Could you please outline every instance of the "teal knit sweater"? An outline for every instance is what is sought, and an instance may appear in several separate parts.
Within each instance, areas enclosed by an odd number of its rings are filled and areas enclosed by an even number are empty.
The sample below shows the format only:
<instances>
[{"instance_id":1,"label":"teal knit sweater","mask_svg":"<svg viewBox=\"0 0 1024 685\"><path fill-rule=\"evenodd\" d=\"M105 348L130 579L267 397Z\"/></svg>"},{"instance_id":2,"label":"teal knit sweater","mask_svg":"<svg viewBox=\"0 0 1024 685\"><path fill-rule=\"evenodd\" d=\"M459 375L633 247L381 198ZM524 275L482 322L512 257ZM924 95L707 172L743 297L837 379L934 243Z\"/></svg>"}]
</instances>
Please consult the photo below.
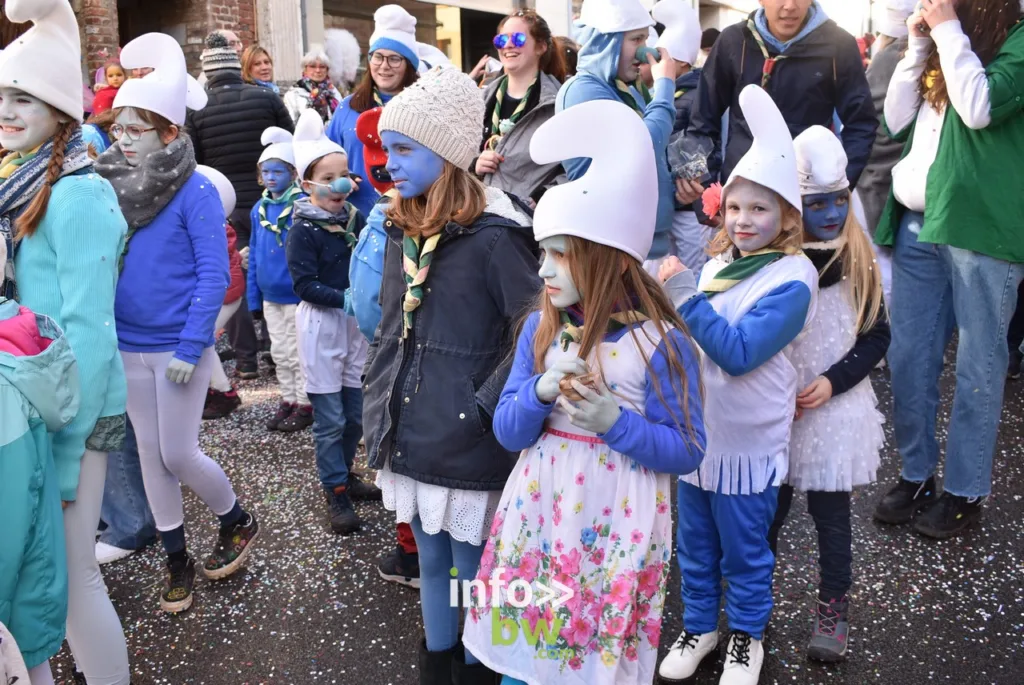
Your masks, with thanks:
<instances>
[{"instance_id":1,"label":"teal knit sweater","mask_svg":"<svg viewBox=\"0 0 1024 685\"><path fill-rule=\"evenodd\" d=\"M16 276L21 303L38 314L49 316L63 329L76 360L82 392L79 412L74 420L53 437L53 451L61 499L68 502L76 499L81 461L87 440L99 418L124 414L127 394L122 361L118 351L114 312L114 299L118 274L118 257L123 251L127 227L112 186L96 173L65 176L54 185L45 216L33 235L22 240L15 261Z\"/></svg>"}]
</instances>

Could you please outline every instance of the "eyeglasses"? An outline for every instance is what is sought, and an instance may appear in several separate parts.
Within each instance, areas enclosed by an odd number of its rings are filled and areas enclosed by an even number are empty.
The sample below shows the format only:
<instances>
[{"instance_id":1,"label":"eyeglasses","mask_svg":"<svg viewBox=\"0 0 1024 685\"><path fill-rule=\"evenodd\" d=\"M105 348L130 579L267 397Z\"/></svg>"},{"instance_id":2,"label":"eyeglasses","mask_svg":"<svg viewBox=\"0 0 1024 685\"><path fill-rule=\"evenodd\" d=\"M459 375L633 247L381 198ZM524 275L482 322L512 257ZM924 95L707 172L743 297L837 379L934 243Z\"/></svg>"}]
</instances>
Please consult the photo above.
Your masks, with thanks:
<instances>
[{"instance_id":1,"label":"eyeglasses","mask_svg":"<svg viewBox=\"0 0 1024 685\"><path fill-rule=\"evenodd\" d=\"M496 48L501 49L508 47L510 43L516 48L521 48L527 43L527 34L520 32L514 32L516 33L498 34L493 38L493 43Z\"/></svg>"},{"instance_id":2,"label":"eyeglasses","mask_svg":"<svg viewBox=\"0 0 1024 685\"><path fill-rule=\"evenodd\" d=\"M110 127L109 132L113 139L118 140L125 136L132 141L138 141L145 133L156 130L154 128L144 128L134 125L130 125L126 127L119 124L116 124Z\"/></svg>"},{"instance_id":3,"label":"eyeglasses","mask_svg":"<svg viewBox=\"0 0 1024 685\"><path fill-rule=\"evenodd\" d=\"M379 52L374 52L370 59L370 63L375 66L381 66L386 61L389 66L393 68L397 68L401 66L405 58L400 55L385 55Z\"/></svg>"}]
</instances>

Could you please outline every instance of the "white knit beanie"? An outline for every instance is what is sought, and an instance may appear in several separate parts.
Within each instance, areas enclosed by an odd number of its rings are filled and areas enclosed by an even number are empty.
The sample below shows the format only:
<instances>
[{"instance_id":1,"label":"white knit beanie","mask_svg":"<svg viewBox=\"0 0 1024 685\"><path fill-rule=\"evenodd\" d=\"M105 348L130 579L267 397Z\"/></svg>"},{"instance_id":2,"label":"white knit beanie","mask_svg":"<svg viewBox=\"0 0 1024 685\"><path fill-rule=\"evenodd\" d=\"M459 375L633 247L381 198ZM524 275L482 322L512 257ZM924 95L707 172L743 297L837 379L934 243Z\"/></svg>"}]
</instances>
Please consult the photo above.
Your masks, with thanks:
<instances>
[{"instance_id":1,"label":"white knit beanie","mask_svg":"<svg viewBox=\"0 0 1024 685\"><path fill-rule=\"evenodd\" d=\"M378 132L393 131L411 138L461 169L468 169L480 148L480 124L485 114L485 104L475 83L471 78L457 69L437 67L425 73L413 84L405 89L386 104L379 122Z\"/></svg>"},{"instance_id":2,"label":"white knit beanie","mask_svg":"<svg viewBox=\"0 0 1024 685\"><path fill-rule=\"evenodd\" d=\"M370 39L369 54L381 48L391 50L406 58L416 70L419 65L419 57L415 33L417 19L401 6L394 4L380 6L374 13L375 29Z\"/></svg>"}]
</instances>

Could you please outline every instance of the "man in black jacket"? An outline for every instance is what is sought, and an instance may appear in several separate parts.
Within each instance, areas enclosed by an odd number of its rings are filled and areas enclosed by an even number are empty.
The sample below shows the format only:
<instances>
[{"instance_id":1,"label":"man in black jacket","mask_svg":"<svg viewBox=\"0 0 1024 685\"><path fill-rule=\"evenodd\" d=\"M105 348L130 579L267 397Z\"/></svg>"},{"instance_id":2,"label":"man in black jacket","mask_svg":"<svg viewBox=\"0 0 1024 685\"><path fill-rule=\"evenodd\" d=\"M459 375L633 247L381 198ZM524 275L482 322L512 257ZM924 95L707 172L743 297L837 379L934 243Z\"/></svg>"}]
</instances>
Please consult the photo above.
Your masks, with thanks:
<instances>
[{"instance_id":1,"label":"man in black jacket","mask_svg":"<svg viewBox=\"0 0 1024 685\"><path fill-rule=\"evenodd\" d=\"M243 82L238 55L222 32L215 32L206 37L206 48L202 54L203 69L207 79L208 105L200 111L188 111L187 130L193 143L197 163L215 168L230 179L237 196L237 206L230 219L237 235L237 245L240 250L248 246L251 234L250 212L262 193L258 180L258 161L263 149L261 136L266 127L277 126L293 132L293 123L282 100L270 90ZM265 340L258 344L252 317L247 307L242 306L225 328L236 355L236 372L241 379L258 378L257 351L270 349Z\"/></svg>"},{"instance_id":2,"label":"man in black jacket","mask_svg":"<svg viewBox=\"0 0 1024 685\"><path fill-rule=\"evenodd\" d=\"M727 28L722 32L702 70L696 104L692 112L688 135L707 138L712 151L709 168L724 183L735 165L751 146L751 134L738 104L740 91L748 84L759 84L769 93L779 108L794 137L815 123L835 130L835 116L842 124L841 138L848 157L847 177L854 186L869 158L878 122L856 40L828 18L816 0L761 0L762 7L741 22ZM723 114L729 112L724 161L721 156ZM702 189L694 182L682 199L696 199Z\"/></svg>"}]
</instances>

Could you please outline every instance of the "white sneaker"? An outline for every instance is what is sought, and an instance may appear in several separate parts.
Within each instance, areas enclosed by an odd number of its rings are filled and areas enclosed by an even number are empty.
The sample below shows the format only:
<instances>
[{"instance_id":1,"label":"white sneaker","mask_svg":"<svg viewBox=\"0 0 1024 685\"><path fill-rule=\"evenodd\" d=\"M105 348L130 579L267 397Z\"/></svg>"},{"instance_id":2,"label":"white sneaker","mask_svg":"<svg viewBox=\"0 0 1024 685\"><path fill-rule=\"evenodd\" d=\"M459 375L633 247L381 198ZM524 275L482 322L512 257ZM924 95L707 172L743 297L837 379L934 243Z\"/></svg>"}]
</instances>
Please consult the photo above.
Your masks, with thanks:
<instances>
[{"instance_id":1,"label":"white sneaker","mask_svg":"<svg viewBox=\"0 0 1024 685\"><path fill-rule=\"evenodd\" d=\"M135 550L125 549L120 548L97 541L95 547L95 553L97 561L100 565L111 563L128 557L135 553Z\"/></svg>"},{"instance_id":2,"label":"white sneaker","mask_svg":"<svg viewBox=\"0 0 1024 685\"><path fill-rule=\"evenodd\" d=\"M749 634L735 630L731 635L728 643L724 669L718 685L757 685L761 668L763 661L764 653L761 640L753 639Z\"/></svg>"},{"instance_id":3,"label":"white sneaker","mask_svg":"<svg viewBox=\"0 0 1024 685\"><path fill-rule=\"evenodd\" d=\"M718 639L718 630L700 635L686 632L685 628L673 645L659 667L659 677L668 682L687 680L693 676L701 663L716 650Z\"/></svg>"}]
</instances>

